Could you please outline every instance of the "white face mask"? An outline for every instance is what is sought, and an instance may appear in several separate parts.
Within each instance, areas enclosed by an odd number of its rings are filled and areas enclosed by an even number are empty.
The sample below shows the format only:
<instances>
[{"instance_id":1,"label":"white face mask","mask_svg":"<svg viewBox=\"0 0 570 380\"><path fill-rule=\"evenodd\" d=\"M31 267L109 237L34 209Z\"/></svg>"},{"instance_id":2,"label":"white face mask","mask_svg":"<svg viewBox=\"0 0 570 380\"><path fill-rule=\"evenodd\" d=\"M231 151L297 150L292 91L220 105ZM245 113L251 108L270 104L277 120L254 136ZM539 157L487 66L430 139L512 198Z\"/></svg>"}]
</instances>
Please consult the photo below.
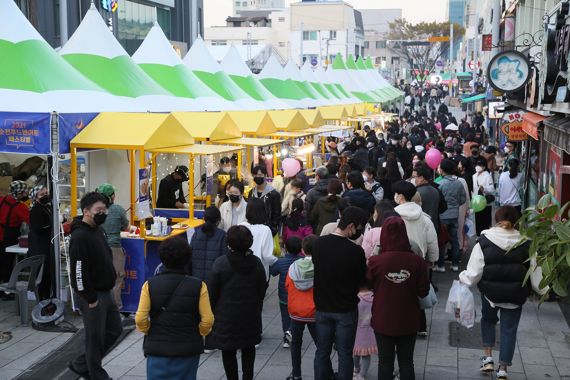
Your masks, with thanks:
<instances>
[{"instance_id":1,"label":"white face mask","mask_svg":"<svg viewBox=\"0 0 570 380\"><path fill-rule=\"evenodd\" d=\"M412 144L407 144L407 148L410 149L414 148L413 147Z\"/></svg>"},{"instance_id":2,"label":"white face mask","mask_svg":"<svg viewBox=\"0 0 570 380\"><path fill-rule=\"evenodd\" d=\"M484 171L484 167L480 166L476 166L475 169L477 173L480 173Z\"/></svg>"},{"instance_id":3,"label":"white face mask","mask_svg":"<svg viewBox=\"0 0 570 380\"><path fill-rule=\"evenodd\" d=\"M374 143L367 143L367 145L366 145L368 149L370 149L374 147Z\"/></svg>"},{"instance_id":4,"label":"white face mask","mask_svg":"<svg viewBox=\"0 0 570 380\"><path fill-rule=\"evenodd\" d=\"M503 149L506 154L509 154L510 152L510 148L506 146L503 148Z\"/></svg>"},{"instance_id":5,"label":"white face mask","mask_svg":"<svg viewBox=\"0 0 570 380\"><path fill-rule=\"evenodd\" d=\"M399 205L400 203L400 197L397 193L396 195L395 193L394 198L395 203Z\"/></svg>"},{"instance_id":6,"label":"white face mask","mask_svg":"<svg viewBox=\"0 0 570 380\"><path fill-rule=\"evenodd\" d=\"M363 174L363 179L366 183L368 180L368 176Z\"/></svg>"},{"instance_id":7,"label":"white face mask","mask_svg":"<svg viewBox=\"0 0 570 380\"><path fill-rule=\"evenodd\" d=\"M231 171L231 167L226 167L228 166L224 167L221 168L223 172L228 173Z\"/></svg>"},{"instance_id":8,"label":"white face mask","mask_svg":"<svg viewBox=\"0 0 570 380\"><path fill-rule=\"evenodd\" d=\"M416 178L411 178L409 182L413 184L415 186L417 186L416 182Z\"/></svg>"},{"instance_id":9,"label":"white face mask","mask_svg":"<svg viewBox=\"0 0 570 380\"><path fill-rule=\"evenodd\" d=\"M398 141L399 140L391 140L391 144L393 145L397 145Z\"/></svg>"}]
</instances>

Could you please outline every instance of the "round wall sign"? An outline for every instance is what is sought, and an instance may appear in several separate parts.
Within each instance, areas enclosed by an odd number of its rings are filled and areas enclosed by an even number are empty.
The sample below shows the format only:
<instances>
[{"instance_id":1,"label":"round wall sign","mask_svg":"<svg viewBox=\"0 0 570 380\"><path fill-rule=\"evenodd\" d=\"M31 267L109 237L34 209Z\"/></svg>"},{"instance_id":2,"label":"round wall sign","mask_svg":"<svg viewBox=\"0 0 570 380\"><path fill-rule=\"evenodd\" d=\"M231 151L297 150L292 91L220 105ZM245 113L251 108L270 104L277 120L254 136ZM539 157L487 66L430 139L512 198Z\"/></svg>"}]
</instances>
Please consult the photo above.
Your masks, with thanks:
<instances>
[{"instance_id":1,"label":"round wall sign","mask_svg":"<svg viewBox=\"0 0 570 380\"><path fill-rule=\"evenodd\" d=\"M531 74L530 63L525 55L517 51L511 50L502 52L493 57L488 66L487 71L487 75L490 85L495 89L502 92L512 92L521 89L529 81Z\"/></svg>"}]
</instances>

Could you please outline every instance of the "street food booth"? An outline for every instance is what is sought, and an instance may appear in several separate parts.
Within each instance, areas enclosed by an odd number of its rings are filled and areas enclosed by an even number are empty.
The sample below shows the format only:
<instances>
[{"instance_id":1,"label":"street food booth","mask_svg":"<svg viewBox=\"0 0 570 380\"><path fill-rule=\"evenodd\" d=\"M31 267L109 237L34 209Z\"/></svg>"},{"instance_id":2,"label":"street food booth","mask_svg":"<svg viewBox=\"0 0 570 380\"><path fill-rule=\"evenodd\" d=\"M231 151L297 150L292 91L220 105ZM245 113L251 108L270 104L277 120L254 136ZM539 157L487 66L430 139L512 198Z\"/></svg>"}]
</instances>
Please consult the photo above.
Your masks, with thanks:
<instances>
[{"instance_id":1,"label":"street food booth","mask_svg":"<svg viewBox=\"0 0 570 380\"><path fill-rule=\"evenodd\" d=\"M345 119L349 116L347 110L344 105L337 105L333 106L324 106L318 108L326 124L342 125L344 119Z\"/></svg>"}]
</instances>

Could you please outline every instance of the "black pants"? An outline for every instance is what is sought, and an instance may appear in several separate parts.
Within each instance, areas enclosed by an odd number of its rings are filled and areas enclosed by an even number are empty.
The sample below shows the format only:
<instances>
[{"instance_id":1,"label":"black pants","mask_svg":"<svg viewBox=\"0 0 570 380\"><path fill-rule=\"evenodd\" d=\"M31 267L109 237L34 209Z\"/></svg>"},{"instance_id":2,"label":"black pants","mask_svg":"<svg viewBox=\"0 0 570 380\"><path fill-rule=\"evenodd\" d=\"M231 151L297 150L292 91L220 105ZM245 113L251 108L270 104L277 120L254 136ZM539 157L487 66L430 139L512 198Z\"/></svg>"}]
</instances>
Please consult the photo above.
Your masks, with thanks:
<instances>
[{"instance_id":1,"label":"black pants","mask_svg":"<svg viewBox=\"0 0 570 380\"><path fill-rule=\"evenodd\" d=\"M424 309L420 310L420 326L418 331L421 332L427 332L427 327L426 314Z\"/></svg>"},{"instance_id":2,"label":"black pants","mask_svg":"<svg viewBox=\"0 0 570 380\"><path fill-rule=\"evenodd\" d=\"M222 350L222 359L225 372L228 380L239 380L238 366L237 361L237 350ZM256 353L255 347L241 348L243 380L252 380L254 376L254 365Z\"/></svg>"},{"instance_id":3,"label":"black pants","mask_svg":"<svg viewBox=\"0 0 570 380\"><path fill-rule=\"evenodd\" d=\"M11 228L6 228L4 232L4 236L3 241L0 241L0 283L6 283L9 281L16 257L17 256L13 253L6 252L5 249L9 247L18 243L19 229Z\"/></svg>"},{"instance_id":4,"label":"black pants","mask_svg":"<svg viewBox=\"0 0 570 380\"><path fill-rule=\"evenodd\" d=\"M38 286L38 292L40 301L51 298L55 297L56 292L55 291L56 284L55 283L54 253L51 249L49 254L38 254L44 256L42 280ZM29 258L37 254L28 253Z\"/></svg>"},{"instance_id":5,"label":"black pants","mask_svg":"<svg viewBox=\"0 0 570 380\"><path fill-rule=\"evenodd\" d=\"M393 380L395 353L397 352L400 375L400 380L414 380L415 378L413 359L414 350L416 338L416 334L405 336L396 337L388 336L376 333L376 338L379 350L378 380Z\"/></svg>"},{"instance_id":6,"label":"black pants","mask_svg":"<svg viewBox=\"0 0 570 380\"><path fill-rule=\"evenodd\" d=\"M90 379L99 380L108 379L109 376L102 366L102 360L105 354L115 342L122 332L122 325L119 312L110 291L97 292L98 298L98 303L96 307L90 309L88 304L84 299L80 299L79 303L83 318L85 334L85 352L81 354L73 360L73 366L78 370L82 372L89 372Z\"/></svg>"},{"instance_id":7,"label":"black pants","mask_svg":"<svg viewBox=\"0 0 570 380\"><path fill-rule=\"evenodd\" d=\"M476 232L477 236L480 236L482 231L490 228L492 224L492 206L488 205L485 209L479 212L475 213L475 220Z\"/></svg>"}]
</instances>

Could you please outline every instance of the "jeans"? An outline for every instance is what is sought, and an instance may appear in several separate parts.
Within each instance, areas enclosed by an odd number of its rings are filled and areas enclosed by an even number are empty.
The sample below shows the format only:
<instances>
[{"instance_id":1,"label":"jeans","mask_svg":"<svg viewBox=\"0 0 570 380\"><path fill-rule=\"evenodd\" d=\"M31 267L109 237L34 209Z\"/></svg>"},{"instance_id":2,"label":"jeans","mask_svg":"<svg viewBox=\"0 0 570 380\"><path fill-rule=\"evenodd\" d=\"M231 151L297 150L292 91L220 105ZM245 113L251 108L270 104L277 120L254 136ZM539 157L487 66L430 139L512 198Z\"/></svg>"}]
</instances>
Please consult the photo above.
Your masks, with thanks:
<instances>
[{"instance_id":1,"label":"jeans","mask_svg":"<svg viewBox=\"0 0 570 380\"><path fill-rule=\"evenodd\" d=\"M187 357L164 357L148 355L147 358L147 378L154 380L167 380L174 379L197 380L197 372L200 360L200 355L196 355Z\"/></svg>"},{"instance_id":2,"label":"jeans","mask_svg":"<svg viewBox=\"0 0 570 380\"><path fill-rule=\"evenodd\" d=\"M280 310L282 325L283 333L290 331L291 327L291 321L288 310L288 305L281 302L279 302Z\"/></svg>"},{"instance_id":3,"label":"jeans","mask_svg":"<svg viewBox=\"0 0 570 380\"><path fill-rule=\"evenodd\" d=\"M494 347L495 343L495 331L496 323L499 321L498 314L500 310L500 346L499 365L511 366L515 348L517 331L522 311L522 306L515 309L509 309L497 307L493 308L487 299L482 295L482 308L481 329L482 341L484 347Z\"/></svg>"},{"instance_id":4,"label":"jeans","mask_svg":"<svg viewBox=\"0 0 570 380\"><path fill-rule=\"evenodd\" d=\"M238 366L237 361L237 350L222 350L222 360L227 379L230 380L239 380ZM254 376L254 365L256 353L256 348L254 346L241 349L242 369L243 374L242 379L245 380L252 380Z\"/></svg>"},{"instance_id":5,"label":"jeans","mask_svg":"<svg viewBox=\"0 0 570 380\"><path fill-rule=\"evenodd\" d=\"M376 338L379 350L378 380L392 380L393 378L395 353L397 352L400 375L400 380L415 380L413 357L416 338L416 334L405 336L394 337L376 333Z\"/></svg>"},{"instance_id":6,"label":"jeans","mask_svg":"<svg viewBox=\"0 0 570 380\"><path fill-rule=\"evenodd\" d=\"M354 362L352 357L358 322L358 310L342 313L322 312L316 311L316 333L317 337L315 358L314 362L315 380L328 380L334 377L330 355L332 350L333 343L335 343L338 356L338 373L335 380L352 380Z\"/></svg>"},{"instance_id":7,"label":"jeans","mask_svg":"<svg viewBox=\"0 0 570 380\"><path fill-rule=\"evenodd\" d=\"M457 266L459 263L460 256L458 234L458 218L452 219L441 219L441 223L445 225L451 238L452 250L452 265ZM445 259L445 249L440 250L440 256L438 262L438 266L443 267Z\"/></svg>"},{"instance_id":8,"label":"jeans","mask_svg":"<svg viewBox=\"0 0 570 380\"><path fill-rule=\"evenodd\" d=\"M292 369L292 376L296 378L302 376L301 370L302 344L303 333L306 325L312 338L315 343L317 342L316 330L315 323L304 322L293 320L291 320L290 329L292 336L291 346L290 349L291 353Z\"/></svg>"}]
</instances>

